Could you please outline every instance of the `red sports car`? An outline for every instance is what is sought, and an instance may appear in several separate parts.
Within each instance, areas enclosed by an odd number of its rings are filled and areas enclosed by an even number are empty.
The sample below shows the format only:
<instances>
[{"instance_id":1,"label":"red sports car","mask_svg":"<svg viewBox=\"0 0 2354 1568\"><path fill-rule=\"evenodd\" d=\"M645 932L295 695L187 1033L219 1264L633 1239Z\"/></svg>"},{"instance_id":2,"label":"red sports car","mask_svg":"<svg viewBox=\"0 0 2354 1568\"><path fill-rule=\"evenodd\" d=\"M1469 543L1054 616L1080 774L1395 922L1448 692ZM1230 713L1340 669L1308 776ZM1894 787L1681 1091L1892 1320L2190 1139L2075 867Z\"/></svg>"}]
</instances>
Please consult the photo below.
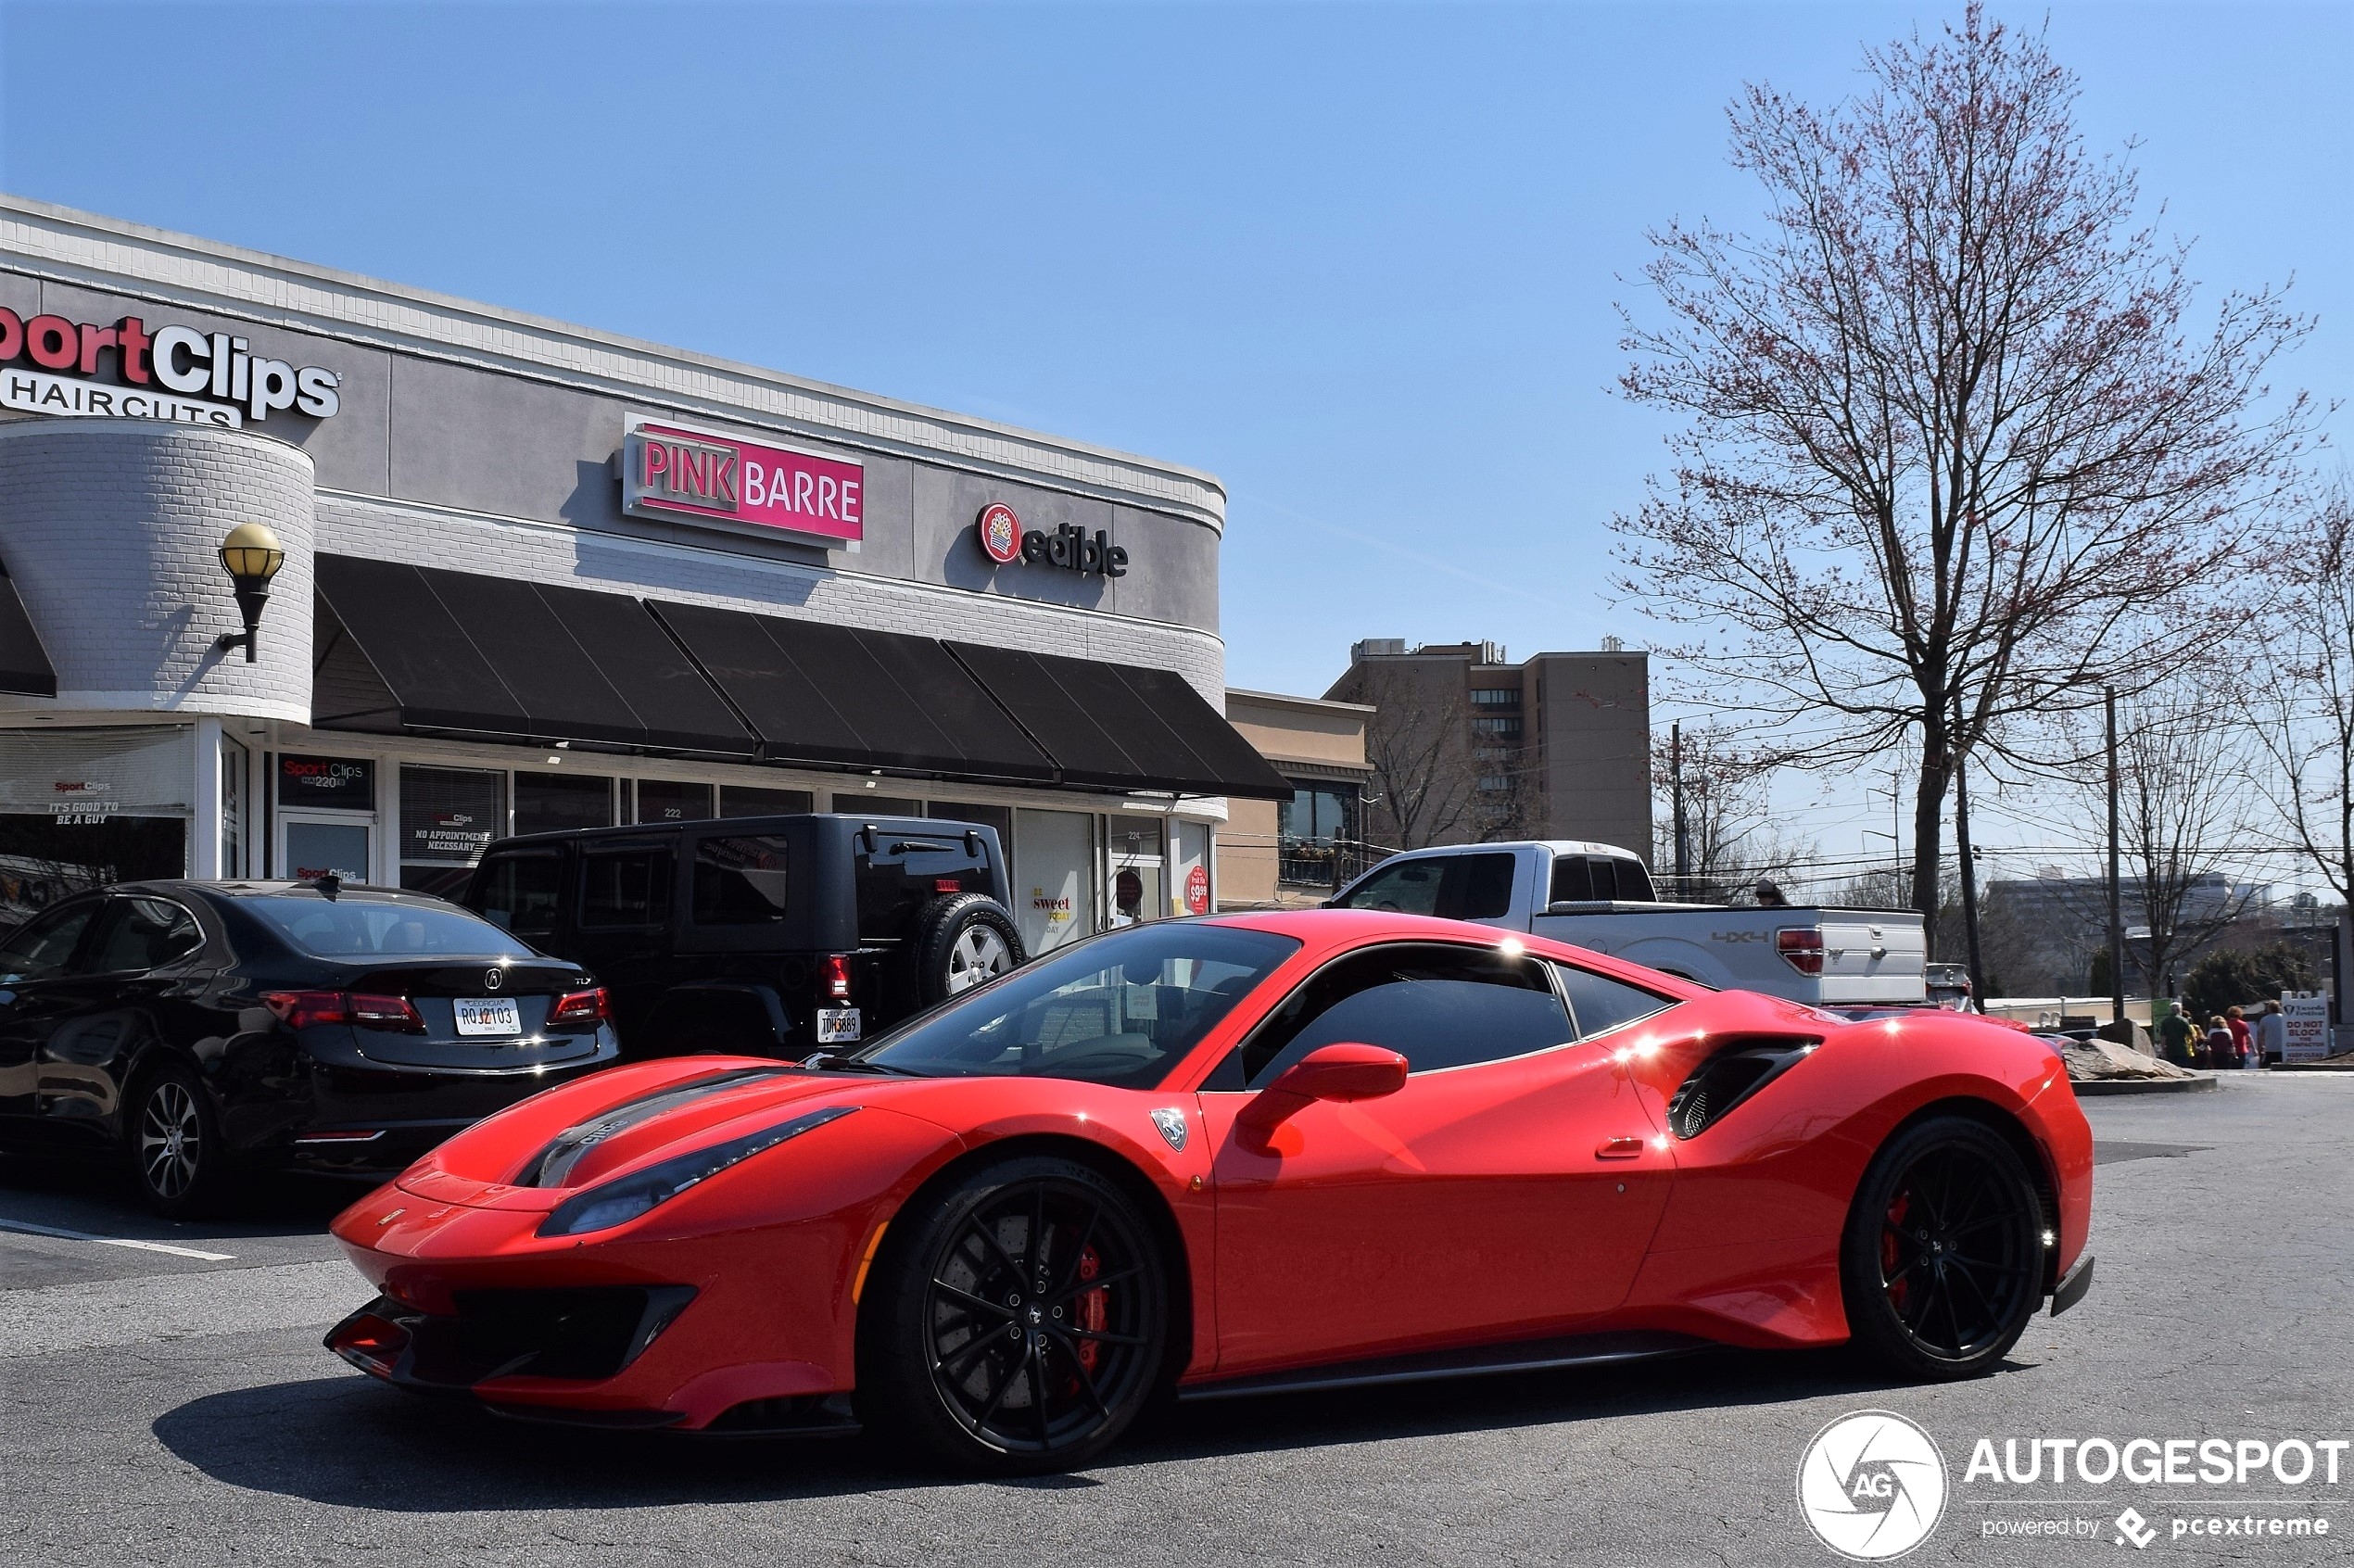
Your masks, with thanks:
<instances>
[{"instance_id":1,"label":"red sports car","mask_svg":"<svg viewBox=\"0 0 2354 1568\"><path fill-rule=\"evenodd\" d=\"M390 1384L465 1394L510 1416L698 1431L879 1429L955 1464L1014 1472L1081 1464L1113 1441L1158 1391L1200 1397L1625 1359L1714 1344L1791 1347L1857 1340L1908 1376L1963 1377L1997 1362L2046 1296L2059 1311L2089 1287L2090 1134L2057 1056L2034 1038L1943 1012L1861 1022L1750 993L1720 993L1563 945L1411 916L1325 910L1140 925L1079 942L957 997L861 1048L797 1064L705 1056L629 1065L545 1092L461 1133L335 1221L335 1233L381 1296L332 1331L327 1346Z\"/></svg>"}]
</instances>

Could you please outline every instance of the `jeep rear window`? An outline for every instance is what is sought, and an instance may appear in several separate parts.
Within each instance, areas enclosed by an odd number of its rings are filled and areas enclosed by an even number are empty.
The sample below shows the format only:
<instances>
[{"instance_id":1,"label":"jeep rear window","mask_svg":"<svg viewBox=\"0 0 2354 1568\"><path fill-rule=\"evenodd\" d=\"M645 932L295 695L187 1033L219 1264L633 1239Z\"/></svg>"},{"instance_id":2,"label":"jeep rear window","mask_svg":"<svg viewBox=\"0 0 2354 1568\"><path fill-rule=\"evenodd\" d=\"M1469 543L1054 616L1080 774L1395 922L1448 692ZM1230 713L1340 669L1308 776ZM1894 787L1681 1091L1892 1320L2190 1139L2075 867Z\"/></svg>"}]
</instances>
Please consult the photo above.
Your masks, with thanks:
<instances>
[{"instance_id":1,"label":"jeep rear window","mask_svg":"<svg viewBox=\"0 0 2354 1568\"><path fill-rule=\"evenodd\" d=\"M747 835L702 838L696 843L692 892L692 915L696 924L738 926L779 923L786 918L789 896L788 847L783 838Z\"/></svg>"},{"instance_id":2,"label":"jeep rear window","mask_svg":"<svg viewBox=\"0 0 2354 1568\"><path fill-rule=\"evenodd\" d=\"M862 843L856 850L855 873L859 936L862 942L912 940L915 917L931 899L968 892L994 893L985 859L969 854L961 832L934 834L878 828L871 854Z\"/></svg>"},{"instance_id":3,"label":"jeep rear window","mask_svg":"<svg viewBox=\"0 0 2354 1568\"><path fill-rule=\"evenodd\" d=\"M526 938L552 937L556 931L562 878L562 857L552 850L493 855L487 860L475 886L480 891L467 901L487 919L504 929Z\"/></svg>"}]
</instances>

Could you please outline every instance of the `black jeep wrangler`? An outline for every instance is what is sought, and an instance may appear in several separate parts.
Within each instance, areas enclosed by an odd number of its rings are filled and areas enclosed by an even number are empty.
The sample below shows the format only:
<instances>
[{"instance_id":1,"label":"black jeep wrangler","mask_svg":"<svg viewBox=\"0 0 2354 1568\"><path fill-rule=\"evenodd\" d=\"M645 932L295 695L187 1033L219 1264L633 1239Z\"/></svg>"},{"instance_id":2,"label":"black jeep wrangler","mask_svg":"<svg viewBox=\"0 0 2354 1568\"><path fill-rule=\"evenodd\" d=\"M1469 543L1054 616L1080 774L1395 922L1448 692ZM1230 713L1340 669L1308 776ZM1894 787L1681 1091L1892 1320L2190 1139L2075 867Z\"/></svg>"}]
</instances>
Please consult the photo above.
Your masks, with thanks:
<instances>
[{"instance_id":1,"label":"black jeep wrangler","mask_svg":"<svg viewBox=\"0 0 2354 1568\"><path fill-rule=\"evenodd\" d=\"M993 828L957 821L811 814L561 831L504 839L488 845L460 902L534 945L592 968L608 989L624 1058L710 1051L801 1058L818 1049L850 1043L1025 961L1008 903L1009 875Z\"/></svg>"}]
</instances>

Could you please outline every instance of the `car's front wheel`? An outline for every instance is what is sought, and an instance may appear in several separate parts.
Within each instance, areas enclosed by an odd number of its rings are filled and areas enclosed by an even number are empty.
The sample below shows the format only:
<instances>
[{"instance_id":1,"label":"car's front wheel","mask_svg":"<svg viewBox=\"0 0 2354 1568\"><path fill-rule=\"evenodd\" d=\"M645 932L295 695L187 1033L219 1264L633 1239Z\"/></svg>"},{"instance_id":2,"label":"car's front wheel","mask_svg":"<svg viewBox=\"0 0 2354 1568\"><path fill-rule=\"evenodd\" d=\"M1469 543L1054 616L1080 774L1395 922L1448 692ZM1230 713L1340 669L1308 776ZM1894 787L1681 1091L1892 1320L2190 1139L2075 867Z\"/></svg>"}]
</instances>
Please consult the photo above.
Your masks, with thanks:
<instances>
[{"instance_id":1,"label":"car's front wheel","mask_svg":"<svg viewBox=\"0 0 2354 1568\"><path fill-rule=\"evenodd\" d=\"M1906 1129L1878 1152L1859 1186L1841 1245L1841 1274L1848 1322L1856 1344L1901 1374L1946 1380L1975 1375L1997 1363L2017 1342L2041 1299L2045 1258L2044 1220L2034 1183L2012 1145L1985 1124L1965 1118L1941 1116Z\"/></svg>"},{"instance_id":2,"label":"car's front wheel","mask_svg":"<svg viewBox=\"0 0 2354 1568\"><path fill-rule=\"evenodd\" d=\"M175 1061L146 1071L137 1081L126 1110L126 1144L133 1175L147 1206L166 1218L180 1219L202 1213L216 1202L224 1179L227 1152L209 1099L191 1070Z\"/></svg>"},{"instance_id":3,"label":"car's front wheel","mask_svg":"<svg viewBox=\"0 0 2354 1568\"><path fill-rule=\"evenodd\" d=\"M1062 1470L1084 1464L1118 1439L1152 1397L1167 1352L1169 1270L1146 1217L1115 1183L1086 1165L1054 1157L1026 1157L985 1167L895 1218L861 1322L857 1394L863 1420L889 1438L905 1439L956 1468L1007 1474Z\"/></svg>"}]
</instances>

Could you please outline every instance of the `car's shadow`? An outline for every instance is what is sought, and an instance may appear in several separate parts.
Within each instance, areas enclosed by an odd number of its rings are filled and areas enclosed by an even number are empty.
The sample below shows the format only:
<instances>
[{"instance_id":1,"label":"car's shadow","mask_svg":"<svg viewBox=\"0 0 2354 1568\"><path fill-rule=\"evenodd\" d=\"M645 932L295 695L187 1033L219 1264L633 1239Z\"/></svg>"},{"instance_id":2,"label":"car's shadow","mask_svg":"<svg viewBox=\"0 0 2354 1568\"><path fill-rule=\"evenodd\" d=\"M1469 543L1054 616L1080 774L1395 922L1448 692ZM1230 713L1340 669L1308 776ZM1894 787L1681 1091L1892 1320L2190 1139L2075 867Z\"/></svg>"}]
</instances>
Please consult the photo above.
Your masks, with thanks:
<instances>
[{"instance_id":1,"label":"car's shadow","mask_svg":"<svg viewBox=\"0 0 2354 1568\"><path fill-rule=\"evenodd\" d=\"M43 1157L0 1153L0 1210L27 1220L146 1239L171 1240L196 1234L220 1238L323 1234L330 1219L368 1192L370 1183L289 1172L247 1173L230 1184L216 1210L199 1220L169 1221L155 1217L141 1201L132 1176L116 1159L76 1152Z\"/></svg>"},{"instance_id":2,"label":"car's shadow","mask_svg":"<svg viewBox=\"0 0 2354 1568\"><path fill-rule=\"evenodd\" d=\"M188 1401L154 1423L155 1435L175 1455L223 1484L339 1506L429 1512L766 1501L958 1483L862 1440L713 1439L515 1424L459 1402L421 1399L348 1374L226 1392ZM1721 1351L1650 1364L1179 1405L1153 1414L1088 1473L993 1483L1031 1487L1087 1487L1124 1468L1277 1449L1307 1448L1874 1392L1889 1387L1843 1352L1771 1353Z\"/></svg>"}]
</instances>

